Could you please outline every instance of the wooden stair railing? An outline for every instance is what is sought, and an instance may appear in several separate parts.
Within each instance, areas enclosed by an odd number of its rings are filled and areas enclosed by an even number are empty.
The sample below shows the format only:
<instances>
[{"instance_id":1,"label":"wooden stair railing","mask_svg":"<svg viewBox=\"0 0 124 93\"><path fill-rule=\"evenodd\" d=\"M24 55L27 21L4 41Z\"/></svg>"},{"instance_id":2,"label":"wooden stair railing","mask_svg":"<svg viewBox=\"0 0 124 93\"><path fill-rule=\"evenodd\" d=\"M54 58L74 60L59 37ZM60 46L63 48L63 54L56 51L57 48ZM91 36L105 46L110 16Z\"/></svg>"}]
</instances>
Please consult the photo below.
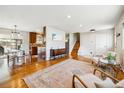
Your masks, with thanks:
<instances>
[{"instance_id":1,"label":"wooden stair railing","mask_svg":"<svg viewBox=\"0 0 124 93\"><path fill-rule=\"evenodd\" d=\"M81 42L77 41L76 42L71 53L72 56L76 56L78 54L79 46L80 48L80 43Z\"/></svg>"}]
</instances>

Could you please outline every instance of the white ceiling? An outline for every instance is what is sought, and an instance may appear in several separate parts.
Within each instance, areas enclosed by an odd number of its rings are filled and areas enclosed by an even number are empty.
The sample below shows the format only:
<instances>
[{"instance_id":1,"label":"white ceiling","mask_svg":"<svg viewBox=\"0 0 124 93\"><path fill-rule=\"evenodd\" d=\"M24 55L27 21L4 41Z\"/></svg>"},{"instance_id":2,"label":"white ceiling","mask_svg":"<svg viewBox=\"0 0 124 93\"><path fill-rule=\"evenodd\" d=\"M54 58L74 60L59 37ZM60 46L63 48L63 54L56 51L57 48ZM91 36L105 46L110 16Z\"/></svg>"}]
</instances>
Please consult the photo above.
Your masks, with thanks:
<instances>
[{"instance_id":1,"label":"white ceiling","mask_svg":"<svg viewBox=\"0 0 124 93\"><path fill-rule=\"evenodd\" d=\"M64 30L64 31L75 32L84 32L88 31L93 28L97 30L108 29L113 28L114 26L117 22L124 8L123 6L113 6L115 5L107 6L103 5L105 6L85 5L72 5L65 6L59 5L57 6L53 5L49 6L51 5L31 6L32 5L28 6L0 6L0 27L13 29L15 24L18 25L18 29L20 30L27 31L39 31L43 25L48 26L49 26ZM71 16L71 18L67 18L67 14ZM80 28L80 23L83 26L81 27Z\"/></svg>"}]
</instances>

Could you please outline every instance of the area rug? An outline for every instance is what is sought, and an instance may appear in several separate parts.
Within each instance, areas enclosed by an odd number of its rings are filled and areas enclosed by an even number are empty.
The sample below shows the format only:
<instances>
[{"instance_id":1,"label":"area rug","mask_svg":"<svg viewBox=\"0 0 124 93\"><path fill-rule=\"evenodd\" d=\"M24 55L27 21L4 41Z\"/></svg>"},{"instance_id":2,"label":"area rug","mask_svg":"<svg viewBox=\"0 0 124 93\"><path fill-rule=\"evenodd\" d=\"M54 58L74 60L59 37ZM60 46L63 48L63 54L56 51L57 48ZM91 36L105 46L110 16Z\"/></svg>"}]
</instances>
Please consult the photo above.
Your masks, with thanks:
<instances>
[{"instance_id":1,"label":"area rug","mask_svg":"<svg viewBox=\"0 0 124 93\"><path fill-rule=\"evenodd\" d=\"M84 62L82 61L78 61L73 59L69 59L67 60L66 60L62 62L46 68L42 70L40 70L30 75L25 77L26 78L23 78L28 87L33 88L71 88L72 86L72 78L74 74L78 74L83 75L88 73L92 73L93 71L93 66L89 63Z\"/></svg>"}]
</instances>

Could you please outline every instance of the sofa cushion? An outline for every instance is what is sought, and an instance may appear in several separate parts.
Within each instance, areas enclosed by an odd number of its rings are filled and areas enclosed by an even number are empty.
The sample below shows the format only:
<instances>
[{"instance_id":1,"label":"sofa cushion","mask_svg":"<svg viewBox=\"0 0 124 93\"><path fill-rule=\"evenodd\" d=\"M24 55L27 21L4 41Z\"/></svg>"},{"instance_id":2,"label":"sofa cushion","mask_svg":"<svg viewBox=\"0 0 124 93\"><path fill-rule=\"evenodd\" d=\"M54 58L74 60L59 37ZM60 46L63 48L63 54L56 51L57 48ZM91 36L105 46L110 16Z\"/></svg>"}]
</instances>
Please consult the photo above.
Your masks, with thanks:
<instances>
[{"instance_id":1,"label":"sofa cushion","mask_svg":"<svg viewBox=\"0 0 124 93\"><path fill-rule=\"evenodd\" d=\"M94 82L94 83L97 89L98 88L114 88L115 86L115 85L111 79L110 78L106 78L104 81L100 82Z\"/></svg>"},{"instance_id":2,"label":"sofa cushion","mask_svg":"<svg viewBox=\"0 0 124 93\"><path fill-rule=\"evenodd\" d=\"M84 83L85 85L86 83L87 87L91 88L95 88L96 87L94 83L95 82L102 82L102 80L98 77L92 74L85 74L87 75L82 75L78 76ZM75 78L75 87L78 88L84 87L80 82L79 80Z\"/></svg>"},{"instance_id":3,"label":"sofa cushion","mask_svg":"<svg viewBox=\"0 0 124 93\"><path fill-rule=\"evenodd\" d=\"M91 74L82 75L78 75L78 76L88 88L124 88L124 80L119 81L117 84L113 83L113 81L109 78L104 79L106 80L101 80L100 78L96 76L91 73ZM78 88L84 88L84 87L80 82L79 80L75 78L75 82L74 80L75 84L75 87Z\"/></svg>"},{"instance_id":4,"label":"sofa cushion","mask_svg":"<svg viewBox=\"0 0 124 93\"><path fill-rule=\"evenodd\" d=\"M124 80L122 80L118 82L115 87L118 88L124 88Z\"/></svg>"}]
</instances>

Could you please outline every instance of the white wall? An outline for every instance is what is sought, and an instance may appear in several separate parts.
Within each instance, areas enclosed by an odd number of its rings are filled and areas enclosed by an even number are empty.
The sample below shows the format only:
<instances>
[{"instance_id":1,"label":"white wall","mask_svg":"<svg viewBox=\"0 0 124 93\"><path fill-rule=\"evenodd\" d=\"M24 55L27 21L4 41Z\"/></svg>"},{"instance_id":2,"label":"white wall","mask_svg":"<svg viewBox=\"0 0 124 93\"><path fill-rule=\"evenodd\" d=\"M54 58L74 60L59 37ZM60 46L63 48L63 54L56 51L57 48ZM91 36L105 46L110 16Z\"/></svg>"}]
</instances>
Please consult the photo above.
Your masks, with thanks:
<instances>
[{"instance_id":1,"label":"white wall","mask_svg":"<svg viewBox=\"0 0 124 93\"><path fill-rule=\"evenodd\" d=\"M74 33L70 33L69 36L69 54L71 54L71 52L77 40L77 35Z\"/></svg>"},{"instance_id":2,"label":"white wall","mask_svg":"<svg viewBox=\"0 0 124 93\"><path fill-rule=\"evenodd\" d=\"M113 30L106 30L102 31L97 31L93 33L91 32L81 33L80 36L80 48L78 52L78 55L90 55L90 51L91 53L92 51L93 55L100 55L105 53L106 51L114 49L113 48Z\"/></svg>"},{"instance_id":3,"label":"white wall","mask_svg":"<svg viewBox=\"0 0 124 93\"><path fill-rule=\"evenodd\" d=\"M49 60L50 58L50 49L53 48L51 49L65 48L65 32L61 30L50 27L47 27L46 30L46 60ZM60 34L62 36L62 40L55 40L57 41L52 40L52 35L53 33Z\"/></svg>"},{"instance_id":4,"label":"white wall","mask_svg":"<svg viewBox=\"0 0 124 93\"><path fill-rule=\"evenodd\" d=\"M25 53L28 54L29 54L29 32L22 32L22 41L23 39L22 46L22 50L25 50Z\"/></svg>"},{"instance_id":5,"label":"white wall","mask_svg":"<svg viewBox=\"0 0 124 93\"><path fill-rule=\"evenodd\" d=\"M124 42L122 35L123 34L124 24L123 26L124 20L124 13L123 13L116 25L115 27L115 31L116 35L115 33L116 36L119 32L120 34L120 36L118 37L116 37L116 41L115 46L116 47L115 50L117 53L117 61L123 65L124 67L124 62L123 57L124 59L123 55L124 57L124 52L123 54L124 50L122 47L122 42Z\"/></svg>"}]
</instances>

